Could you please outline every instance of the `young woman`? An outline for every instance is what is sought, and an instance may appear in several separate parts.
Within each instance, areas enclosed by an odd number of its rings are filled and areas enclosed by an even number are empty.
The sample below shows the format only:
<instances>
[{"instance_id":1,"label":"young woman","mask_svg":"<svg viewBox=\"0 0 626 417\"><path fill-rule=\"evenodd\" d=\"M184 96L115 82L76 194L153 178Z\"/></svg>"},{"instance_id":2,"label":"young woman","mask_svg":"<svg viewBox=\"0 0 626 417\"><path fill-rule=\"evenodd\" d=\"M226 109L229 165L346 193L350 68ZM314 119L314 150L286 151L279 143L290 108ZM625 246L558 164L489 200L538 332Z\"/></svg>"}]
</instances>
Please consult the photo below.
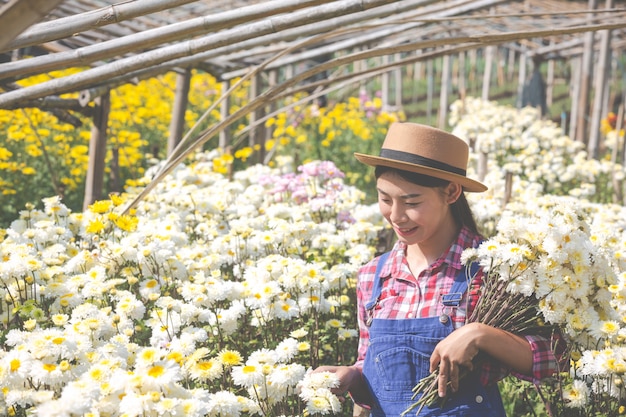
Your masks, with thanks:
<instances>
[{"instance_id":1,"label":"young woman","mask_svg":"<svg viewBox=\"0 0 626 417\"><path fill-rule=\"evenodd\" d=\"M396 123L390 126L379 156L354 153L358 160L376 168L378 200L381 212L397 234L397 242L388 254L374 259L359 270L357 292L360 336L357 362L350 366L323 366L317 370L336 372L341 382L335 393L349 392L356 404L370 410L372 416L399 416L414 402L412 389L420 379L439 369L439 395L452 394L444 407L424 407L419 416L465 416L500 417L505 415L496 382L510 372L535 381L551 375L557 370L557 362L549 341L539 336L520 336L478 323L463 324L478 298L476 289L483 283L480 271L469 284L459 257L465 248L477 246L482 241L464 192L484 192L488 187L466 176L469 149L464 141L442 130L413 123ZM473 359L479 354L486 358L475 370ZM475 371L463 378L459 375L466 370Z\"/></svg>"}]
</instances>

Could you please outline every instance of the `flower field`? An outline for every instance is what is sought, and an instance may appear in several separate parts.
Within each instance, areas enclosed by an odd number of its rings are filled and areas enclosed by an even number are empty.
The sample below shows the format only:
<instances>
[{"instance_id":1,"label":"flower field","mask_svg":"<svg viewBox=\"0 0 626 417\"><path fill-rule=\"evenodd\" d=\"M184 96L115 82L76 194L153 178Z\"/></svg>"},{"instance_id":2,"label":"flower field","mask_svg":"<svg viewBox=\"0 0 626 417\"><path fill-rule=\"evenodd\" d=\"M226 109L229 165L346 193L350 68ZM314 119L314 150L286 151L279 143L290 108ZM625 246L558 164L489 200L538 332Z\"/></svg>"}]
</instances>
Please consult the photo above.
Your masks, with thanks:
<instances>
[{"instance_id":1,"label":"flower field","mask_svg":"<svg viewBox=\"0 0 626 417\"><path fill-rule=\"evenodd\" d=\"M159 166L148 167L126 185L124 192L93 204L85 213L73 210L59 197L45 197L42 205L29 203L0 235L0 312L3 326L0 355L0 410L8 416L262 416L351 415L350 402L341 403L328 389L336 383L330 375L309 375L308 370L323 364L350 364L355 358L358 335L355 322L355 278L357 269L378 252L379 234L385 227L376 205L368 204L366 184L371 184L371 171L350 167L352 152L378 147L388 123L403 116L384 114L374 102L358 98L330 109L302 108L267 121L277 129L268 149L277 152L272 166L244 165L247 151L230 161L220 149L202 150L176 169L128 214L123 210ZM548 403L535 406L558 416L624 415L623 375L626 371L626 209L612 202L625 170L608 158L588 160L583 146L563 135L559 127L540 119L533 109L518 110L472 99L453 104L450 123L457 134L473 143L470 176L476 178L480 164L485 162L488 193L467 195L486 238L517 240L518 247L502 243L494 254L495 258L521 261L533 251L519 251L525 224L534 237L550 235L550 239L528 241L547 256L540 265L550 271L550 258L563 254L578 261L565 273L552 273L553 281L577 294L594 294L584 303L546 303L544 315L564 324L573 342L572 369L541 385L541 394ZM510 393L522 388L507 380L502 390L508 407L522 407ZM607 147L619 146L615 132L610 132ZM515 408L515 416L532 415L529 409ZM555 212L564 214L552 222L545 218ZM149 125L148 118L136 121L137 126ZM146 140L147 133L138 132L136 140ZM365 101L377 111L368 115Z\"/></svg>"}]
</instances>

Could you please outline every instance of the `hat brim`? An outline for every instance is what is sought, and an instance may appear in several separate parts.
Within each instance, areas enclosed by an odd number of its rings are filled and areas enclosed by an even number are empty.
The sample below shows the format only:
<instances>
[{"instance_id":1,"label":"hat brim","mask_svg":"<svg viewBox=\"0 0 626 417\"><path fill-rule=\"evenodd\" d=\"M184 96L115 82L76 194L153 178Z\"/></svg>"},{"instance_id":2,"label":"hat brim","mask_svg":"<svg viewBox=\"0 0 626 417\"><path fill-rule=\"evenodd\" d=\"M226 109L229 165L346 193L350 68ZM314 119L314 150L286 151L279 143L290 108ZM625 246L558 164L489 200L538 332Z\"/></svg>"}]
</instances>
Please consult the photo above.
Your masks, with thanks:
<instances>
[{"instance_id":1,"label":"hat brim","mask_svg":"<svg viewBox=\"0 0 626 417\"><path fill-rule=\"evenodd\" d=\"M472 192L484 192L489 188L481 183L461 175L438 169L395 160L386 158L358 153L353 153L357 160L367 165L374 166L383 166L430 176L457 183L461 185L465 191Z\"/></svg>"}]
</instances>

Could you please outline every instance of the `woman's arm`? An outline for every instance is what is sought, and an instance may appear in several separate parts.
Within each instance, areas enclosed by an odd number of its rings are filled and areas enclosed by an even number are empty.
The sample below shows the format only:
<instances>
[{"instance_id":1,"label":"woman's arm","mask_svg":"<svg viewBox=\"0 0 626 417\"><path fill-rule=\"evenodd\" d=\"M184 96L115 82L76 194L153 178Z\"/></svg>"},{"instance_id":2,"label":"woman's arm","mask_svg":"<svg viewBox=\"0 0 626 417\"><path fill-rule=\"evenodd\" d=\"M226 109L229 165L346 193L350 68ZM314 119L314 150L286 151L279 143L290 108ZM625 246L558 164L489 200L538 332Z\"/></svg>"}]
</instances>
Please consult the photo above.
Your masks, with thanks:
<instances>
[{"instance_id":1,"label":"woman's arm","mask_svg":"<svg viewBox=\"0 0 626 417\"><path fill-rule=\"evenodd\" d=\"M459 376L461 368L473 369L472 359L480 352L484 352L499 362L505 367L525 375L531 375L533 370L533 353L529 342L523 337L480 323L470 323L454 331L437 345L431 357L430 364L431 372L439 367L439 379L438 384L440 396L445 397L448 381L452 390L457 391L459 384Z\"/></svg>"}]
</instances>

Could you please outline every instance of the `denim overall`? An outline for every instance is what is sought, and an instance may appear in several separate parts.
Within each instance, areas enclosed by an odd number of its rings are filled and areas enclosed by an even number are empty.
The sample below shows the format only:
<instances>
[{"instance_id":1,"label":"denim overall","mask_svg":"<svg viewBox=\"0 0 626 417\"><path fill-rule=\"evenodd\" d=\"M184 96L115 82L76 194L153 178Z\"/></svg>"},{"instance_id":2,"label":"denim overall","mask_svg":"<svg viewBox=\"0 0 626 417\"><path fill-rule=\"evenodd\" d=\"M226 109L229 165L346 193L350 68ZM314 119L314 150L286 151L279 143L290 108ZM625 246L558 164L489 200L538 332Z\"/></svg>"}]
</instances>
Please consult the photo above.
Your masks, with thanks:
<instances>
[{"instance_id":1,"label":"denim overall","mask_svg":"<svg viewBox=\"0 0 626 417\"><path fill-rule=\"evenodd\" d=\"M430 357L437 343L451 333L454 329L452 321L448 316L443 315L439 317L408 319L372 319L370 327L370 341L363 367L363 374L376 404L372 404L371 417L392 416L397 417L418 399L412 399L412 390L419 380L429 375ZM479 417L504 417L505 413L497 384L484 388L475 374L471 374L461 379L458 391L449 398L443 408L435 407L423 407L419 416ZM442 300L443 304L452 308L457 307L468 286L465 268L457 277L449 293ZM389 253L381 256L376 269L372 298L365 308L371 311L378 301L382 287L379 275ZM416 407L407 416L414 416L420 407Z\"/></svg>"}]
</instances>

